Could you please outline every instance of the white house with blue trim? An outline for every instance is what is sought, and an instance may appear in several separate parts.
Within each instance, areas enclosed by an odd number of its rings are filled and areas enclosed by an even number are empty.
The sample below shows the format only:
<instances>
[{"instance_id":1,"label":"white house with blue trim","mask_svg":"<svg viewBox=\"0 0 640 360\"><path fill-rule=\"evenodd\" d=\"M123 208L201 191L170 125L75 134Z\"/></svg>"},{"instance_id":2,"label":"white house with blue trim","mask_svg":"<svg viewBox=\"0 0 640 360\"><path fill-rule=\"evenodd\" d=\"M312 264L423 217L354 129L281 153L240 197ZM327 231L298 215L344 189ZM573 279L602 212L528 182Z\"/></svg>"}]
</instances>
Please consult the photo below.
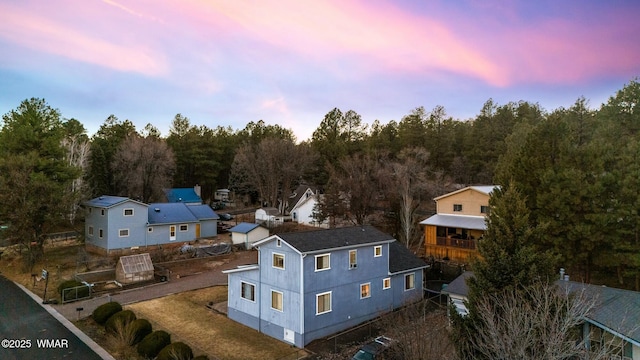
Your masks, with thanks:
<instances>
[{"instance_id":1,"label":"white house with blue trim","mask_svg":"<svg viewBox=\"0 0 640 360\"><path fill-rule=\"evenodd\" d=\"M347 329L404 305L421 299L423 295L423 269L428 266L392 237L370 226L353 227L281 234L274 235L253 244L259 250L258 263L224 271L228 276L228 317L270 336L301 348L312 341Z\"/></svg>"},{"instance_id":2,"label":"white house with blue trim","mask_svg":"<svg viewBox=\"0 0 640 360\"><path fill-rule=\"evenodd\" d=\"M112 196L100 196L84 203L86 211L85 224L85 244L88 250L109 254L115 250L135 249L154 245L177 244L204 238L217 236L217 223L219 216L207 205L188 205L182 202L170 203L157 203L147 204L124 197Z\"/></svg>"}]
</instances>

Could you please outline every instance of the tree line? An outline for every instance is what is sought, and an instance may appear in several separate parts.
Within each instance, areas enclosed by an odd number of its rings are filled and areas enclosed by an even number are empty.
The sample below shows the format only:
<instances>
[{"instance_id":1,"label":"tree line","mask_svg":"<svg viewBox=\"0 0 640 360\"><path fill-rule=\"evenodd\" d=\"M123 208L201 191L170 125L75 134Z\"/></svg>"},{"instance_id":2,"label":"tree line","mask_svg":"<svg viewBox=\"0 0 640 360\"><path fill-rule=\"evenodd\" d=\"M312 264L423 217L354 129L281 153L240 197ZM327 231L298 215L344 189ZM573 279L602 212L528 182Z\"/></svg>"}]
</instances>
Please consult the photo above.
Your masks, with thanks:
<instances>
[{"instance_id":1,"label":"tree line","mask_svg":"<svg viewBox=\"0 0 640 360\"><path fill-rule=\"evenodd\" d=\"M193 125L189 118L177 113L165 137L151 123L138 131L132 122L110 115L91 137L79 120L66 118L42 99L28 99L2 117L0 132L0 203L0 221L11 223L14 236L28 248L40 249L48 228L74 221L80 202L102 194L126 196L145 202L161 201L164 188L201 186L203 200L211 201L217 188L229 188L247 203L281 207L298 184L316 185L325 194L314 216L334 224L339 221L377 224L411 247L422 242L418 222L433 210L432 198L460 186L472 184L512 184L520 190L531 213L529 224L545 228L545 235L534 244L540 249L555 251L564 267L577 269L587 282L595 270L613 271L623 286L630 277L640 289L640 160L640 120L636 106L640 101L640 83L634 78L598 109L590 108L587 100L581 97L570 107L548 111L526 100L499 105L489 98L475 118L463 121L448 116L443 106L414 108L398 121L364 123L357 111L334 108L325 115L309 140L298 142L291 130L256 120L238 131L226 126Z\"/></svg>"}]
</instances>

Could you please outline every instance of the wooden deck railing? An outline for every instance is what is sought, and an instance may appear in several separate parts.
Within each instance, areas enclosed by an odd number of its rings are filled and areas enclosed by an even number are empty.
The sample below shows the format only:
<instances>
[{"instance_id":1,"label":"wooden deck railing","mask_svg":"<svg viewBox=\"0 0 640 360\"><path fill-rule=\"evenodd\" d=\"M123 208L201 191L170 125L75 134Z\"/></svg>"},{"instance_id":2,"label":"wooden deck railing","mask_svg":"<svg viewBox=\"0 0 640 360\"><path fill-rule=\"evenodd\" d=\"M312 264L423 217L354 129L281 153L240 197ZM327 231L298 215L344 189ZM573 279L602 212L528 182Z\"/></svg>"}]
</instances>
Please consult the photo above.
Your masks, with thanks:
<instances>
[{"instance_id":1,"label":"wooden deck railing","mask_svg":"<svg viewBox=\"0 0 640 360\"><path fill-rule=\"evenodd\" d=\"M476 239L464 239L448 237L436 237L436 245L454 247L468 249L476 249Z\"/></svg>"}]
</instances>

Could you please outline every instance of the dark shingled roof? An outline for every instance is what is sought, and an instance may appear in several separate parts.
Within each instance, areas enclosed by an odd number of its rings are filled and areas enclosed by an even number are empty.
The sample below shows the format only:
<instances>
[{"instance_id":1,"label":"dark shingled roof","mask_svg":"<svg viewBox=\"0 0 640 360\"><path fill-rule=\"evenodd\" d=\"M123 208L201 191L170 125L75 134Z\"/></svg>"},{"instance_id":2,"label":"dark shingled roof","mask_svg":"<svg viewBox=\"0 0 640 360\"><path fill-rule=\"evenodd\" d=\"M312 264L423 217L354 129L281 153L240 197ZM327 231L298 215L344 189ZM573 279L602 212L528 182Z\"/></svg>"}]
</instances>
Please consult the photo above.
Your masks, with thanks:
<instances>
[{"instance_id":1,"label":"dark shingled roof","mask_svg":"<svg viewBox=\"0 0 640 360\"><path fill-rule=\"evenodd\" d=\"M402 244L396 241L389 244L390 251L389 256L389 271L391 274L415 269L427 267L427 264L421 259L416 256L408 249Z\"/></svg>"},{"instance_id":2,"label":"dark shingled roof","mask_svg":"<svg viewBox=\"0 0 640 360\"><path fill-rule=\"evenodd\" d=\"M466 271L448 284L446 288L442 290L443 293L462 296L467 297L469 292L469 289L467 283L467 279L473 276L475 274L471 271Z\"/></svg>"},{"instance_id":3,"label":"dark shingled roof","mask_svg":"<svg viewBox=\"0 0 640 360\"><path fill-rule=\"evenodd\" d=\"M621 334L636 342L636 344L640 343L640 310L640 292L633 291L569 281L557 281L556 283L562 288L566 288L572 293L584 291L589 299L593 299L595 303L593 308L587 316L590 322L596 323Z\"/></svg>"},{"instance_id":4,"label":"dark shingled roof","mask_svg":"<svg viewBox=\"0 0 640 360\"><path fill-rule=\"evenodd\" d=\"M360 226L320 230L279 234L277 236L302 253L360 245L394 241L393 237L378 230L372 226Z\"/></svg>"}]
</instances>

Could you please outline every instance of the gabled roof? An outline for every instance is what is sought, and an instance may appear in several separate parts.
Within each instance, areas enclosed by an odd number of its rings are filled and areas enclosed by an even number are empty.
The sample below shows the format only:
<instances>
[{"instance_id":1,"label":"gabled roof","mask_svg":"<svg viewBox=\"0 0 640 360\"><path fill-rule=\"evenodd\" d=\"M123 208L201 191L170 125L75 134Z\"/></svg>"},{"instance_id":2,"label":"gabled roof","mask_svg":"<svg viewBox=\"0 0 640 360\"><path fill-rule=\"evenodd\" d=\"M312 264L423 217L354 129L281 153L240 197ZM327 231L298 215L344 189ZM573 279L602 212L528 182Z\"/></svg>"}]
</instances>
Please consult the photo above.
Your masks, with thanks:
<instances>
[{"instance_id":1,"label":"gabled roof","mask_svg":"<svg viewBox=\"0 0 640 360\"><path fill-rule=\"evenodd\" d=\"M395 241L389 244L389 273L391 274L424 268L428 266L424 261L416 256L403 245L397 241Z\"/></svg>"},{"instance_id":2,"label":"gabled roof","mask_svg":"<svg viewBox=\"0 0 640 360\"><path fill-rule=\"evenodd\" d=\"M149 205L148 212L148 220L149 224L165 224L169 223L173 224L178 223L197 222L198 218L189 210L188 205L181 203L154 203Z\"/></svg>"},{"instance_id":3,"label":"gabled roof","mask_svg":"<svg viewBox=\"0 0 640 360\"><path fill-rule=\"evenodd\" d=\"M196 218L200 220L216 220L220 219L219 215L208 205L202 204L204 205L188 205L187 207Z\"/></svg>"},{"instance_id":4,"label":"gabled roof","mask_svg":"<svg viewBox=\"0 0 640 360\"><path fill-rule=\"evenodd\" d=\"M446 288L442 290L442 293L461 296L466 297L468 296L469 290L467 283L467 279L473 276L475 274L471 271L465 271L459 276L448 284Z\"/></svg>"},{"instance_id":5,"label":"gabled roof","mask_svg":"<svg viewBox=\"0 0 640 360\"><path fill-rule=\"evenodd\" d=\"M126 197L103 195L98 197L91 200L85 202L84 204L87 206L102 208L109 208L122 203L129 201L138 202L136 201ZM137 203L147 206L147 205L139 202Z\"/></svg>"},{"instance_id":6,"label":"gabled roof","mask_svg":"<svg viewBox=\"0 0 640 360\"><path fill-rule=\"evenodd\" d=\"M484 216L462 215L458 215L436 214L420 222L421 225L431 225L445 227L453 227L477 230L486 230L487 228L485 218Z\"/></svg>"},{"instance_id":7,"label":"gabled roof","mask_svg":"<svg viewBox=\"0 0 640 360\"><path fill-rule=\"evenodd\" d=\"M141 272L150 271L154 271L154 267L149 253L141 253L143 254L138 254L120 257L118 261L123 270L125 274L135 274Z\"/></svg>"},{"instance_id":8,"label":"gabled roof","mask_svg":"<svg viewBox=\"0 0 640 360\"><path fill-rule=\"evenodd\" d=\"M277 236L301 253L321 251L340 248L351 247L368 244L391 242L396 240L393 237L378 230L372 226L367 225L365 226L359 226L298 232L279 234ZM262 242L275 238L271 237L261 241Z\"/></svg>"},{"instance_id":9,"label":"gabled roof","mask_svg":"<svg viewBox=\"0 0 640 360\"><path fill-rule=\"evenodd\" d=\"M296 189L287 200L288 202L287 211L290 212L300 203L303 198L303 197L307 192L311 192L311 195L315 193L315 189L307 185L299 185Z\"/></svg>"},{"instance_id":10,"label":"gabled roof","mask_svg":"<svg viewBox=\"0 0 640 360\"><path fill-rule=\"evenodd\" d=\"M261 226L259 224L242 222L237 225L229 229L229 232L234 232L239 233L246 234L259 227Z\"/></svg>"},{"instance_id":11,"label":"gabled roof","mask_svg":"<svg viewBox=\"0 0 640 360\"><path fill-rule=\"evenodd\" d=\"M191 203L201 203L202 201L201 197L195 192L194 188L174 188L165 190L165 194L167 198L168 202L174 203L178 202Z\"/></svg>"},{"instance_id":12,"label":"gabled roof","mask_svg":"<svg viewBox=\"0 0 640 360\"><path fill-rule=\"evenodd\" d=\"M433 199L436 201L440 200L440 199L454 195L468 190L471 189L482 193L488 195L497 188L499 188L499 185L480 185L476 186L470 186L448 193L444 194Z\"/></svg>"},{"instance_id":13,"label":"gabled roof","mask_svg":"<svg viewBox=\"0 0 640 360\"><path fill-rule=\"evenodd\" d=\"M585 291L587 298L595 301L594 307L587 316L587 321L614 334L622 337L627 341L634 343L636 346L640 346L640 292L633 291L569 281L559 281L555 282L562 288L565 288L572 293L580 291Z\"/></svg>"}]
</instances>

